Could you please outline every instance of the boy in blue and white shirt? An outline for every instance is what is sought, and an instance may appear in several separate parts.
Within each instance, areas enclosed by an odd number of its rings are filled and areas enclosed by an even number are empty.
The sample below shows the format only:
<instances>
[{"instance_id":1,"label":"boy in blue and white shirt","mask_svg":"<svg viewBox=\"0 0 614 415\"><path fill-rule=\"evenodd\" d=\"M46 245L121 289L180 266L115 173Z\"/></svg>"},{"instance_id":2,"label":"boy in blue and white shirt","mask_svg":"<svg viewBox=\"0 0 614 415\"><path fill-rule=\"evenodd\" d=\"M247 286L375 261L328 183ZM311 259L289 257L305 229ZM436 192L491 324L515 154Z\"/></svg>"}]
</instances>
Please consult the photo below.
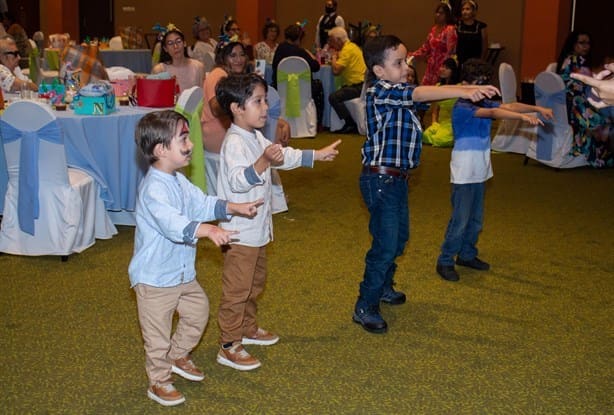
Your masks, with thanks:
<instances>
[{"instance_id":1,"label":"boy in blue and white shirt","mask_svg":"<svg viewBox=\"0 0 614 415\"><path fill-rule=\"evenodd\" d=\"M492 119L518 119L534 125L543 125L542 121L535 116L523 113L538 112L544 119L552 119L553 114L551 109L519 103L502 104L486 99L476 102L459 99L452 110L452 123L455 140L450 163L452 190L451 198L453 210L447 229L436 269L441 278L450 281L459 281L459 276L454 267L454 261L456 256L456 264L479 270L489 270L489 264L479 259L476 245L483 220L483 206L485 182L493 176L490 158L490 133ZM486 83L490 81L492 70L489 64L477 59L470 59L463 64L461 80L465 85Z\"/></svg>"}]
</instances>

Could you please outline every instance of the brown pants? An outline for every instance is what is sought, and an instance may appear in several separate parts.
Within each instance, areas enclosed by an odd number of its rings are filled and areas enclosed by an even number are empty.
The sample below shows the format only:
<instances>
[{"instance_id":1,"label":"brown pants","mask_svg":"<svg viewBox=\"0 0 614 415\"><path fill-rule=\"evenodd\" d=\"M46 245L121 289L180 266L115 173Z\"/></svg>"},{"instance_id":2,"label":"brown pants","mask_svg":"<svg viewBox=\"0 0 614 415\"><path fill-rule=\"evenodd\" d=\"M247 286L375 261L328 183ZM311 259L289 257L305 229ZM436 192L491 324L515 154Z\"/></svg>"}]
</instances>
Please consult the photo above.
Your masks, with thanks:
<instances>
[{"instance_id":1,"label":"brown pants","mask_svg":"<svg viewBox=\"0 0 614 415\"><path fill-rule=\"evenodd\" d=\"M173 361L183 357L190 353L200 340L209 317L209 301L199 282L195 281L168 288L160 288L138 283L134 288L136 294L138 314L144 343L146 361L145 366L150 385L158 383L167 383L171 377L171 365ZM172 323L175 311L180 315L175 332L171 338Z\"/></svg>"},{"instance_id":2,"label":"brown pants","mask_svg":"<svg viewBox=\"0 0 614 415\"><path fill-rule=\"evenodd\" d=\"M266 278L266 246L260 247L251 247L234 244L224 248L224 260L222 284L222 294L218 316L218 320L221 331L220 341L222 344L241 341L243 336L250 337L256 334L258 327L256 320L257 306L256 302L257 298L263 291Z\"/></svg>"}]
</instances>

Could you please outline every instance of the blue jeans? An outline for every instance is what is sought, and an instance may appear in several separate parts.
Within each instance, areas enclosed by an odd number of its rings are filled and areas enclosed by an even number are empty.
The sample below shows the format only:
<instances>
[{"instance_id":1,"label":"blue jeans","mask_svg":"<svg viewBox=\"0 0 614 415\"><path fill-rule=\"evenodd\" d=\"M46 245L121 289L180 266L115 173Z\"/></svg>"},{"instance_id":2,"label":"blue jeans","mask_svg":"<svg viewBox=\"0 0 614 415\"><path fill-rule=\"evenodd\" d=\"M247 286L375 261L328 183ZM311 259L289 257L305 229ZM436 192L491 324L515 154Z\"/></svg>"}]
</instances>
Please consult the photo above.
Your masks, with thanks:
<instances>
[{"instance_id":1,"label":"blue jeans","mask_svg":"<svg viewBox=\"0 0 614 415\"><path fill-rule=\"evenodd\" d=\"M409 222L408 183L406 179L385 175L369 173L363 173L360 177L360 188L362 195L370 214L369 229L372 236L372 245L365 258L366 265L363 280L360 285L357 308L365 308L378 305L384 289L392 287L394 274L396 268L395 259L402 254L409 237Z\"/></svg>"},{"instance_id":2,"label":"blue jeans","mask_svg":"<svg viewBox=\"0 0 614 415\"><path fill-rule=\"evenodd\" d=\"M476 246L479 234L482 228L485 185L485 181L481 183L461 184L452 184L452 189L451 200L453 211L446 232L444 241L441 247L441 253L438 259L437 264L447 266L454 265L454 257L457 256L464 260L470 260L476 257L478 253Z\"/></svg>"}]
</instances>

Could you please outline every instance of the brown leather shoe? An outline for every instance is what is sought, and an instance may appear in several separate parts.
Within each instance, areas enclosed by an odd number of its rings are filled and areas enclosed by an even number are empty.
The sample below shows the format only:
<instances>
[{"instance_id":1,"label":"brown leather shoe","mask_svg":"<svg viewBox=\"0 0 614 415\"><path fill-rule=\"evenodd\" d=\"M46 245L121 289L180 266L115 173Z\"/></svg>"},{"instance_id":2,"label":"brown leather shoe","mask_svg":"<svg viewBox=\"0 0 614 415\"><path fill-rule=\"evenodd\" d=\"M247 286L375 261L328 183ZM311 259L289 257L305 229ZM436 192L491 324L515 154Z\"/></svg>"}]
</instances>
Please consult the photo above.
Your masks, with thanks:
<instances>
[{"instance_id":1,"label":"brown leather shoe","mask_svg":"<svg viewBox=\"0 0 614 415\"><path fill-rule=\"evenodd\" d=\"M203 372L194 364L189 355L188 356L178 359L174 361L171 368L173 373L177 374L182 377L189 380L194 381L202 381L205 377Z\"/></svg>"},{"instance_id":2,"label":"brown leather shoe","mask_svg":"<svg viewBox=\"0 0 614 415\"><path fill-rule=\"evenodd\" d=\"M180 393L182 392L177 391L172 383L165 383L163 384L157 384L153 385L147 390L147 394L149 398L164 406L173 406L178 405L185 402L185 397Z\"/></svg>"}]
</instances>

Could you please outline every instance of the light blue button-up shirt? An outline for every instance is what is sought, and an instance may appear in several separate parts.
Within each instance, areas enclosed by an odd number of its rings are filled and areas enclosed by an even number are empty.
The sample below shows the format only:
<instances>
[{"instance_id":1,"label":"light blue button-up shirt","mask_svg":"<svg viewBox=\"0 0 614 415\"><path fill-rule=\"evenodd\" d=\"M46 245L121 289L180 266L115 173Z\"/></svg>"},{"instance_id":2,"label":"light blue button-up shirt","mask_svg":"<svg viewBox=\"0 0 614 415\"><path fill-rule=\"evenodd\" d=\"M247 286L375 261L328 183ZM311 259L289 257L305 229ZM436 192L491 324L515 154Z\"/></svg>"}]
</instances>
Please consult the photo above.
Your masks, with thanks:
<instances>
[{"instance_id":1,"label":"light blue button-up shirt","mask_svg":"<svg viewBox=\"0 0 614 415\"><path fill-rule=\"evenodd\" d=\"M171 174L165 173L151 166L149 171L140 184L136 207L136 225L134 251L129 267L129 274L131 286L141 283L157 287L171 287L194 280L196 275L195 267L196 245L195 232L200 223L217 219L224 220L228 218L226 212L226 202L216 197L206 195L198 188L189 182L181 173Z\"/></svg>"}]
</instances>

